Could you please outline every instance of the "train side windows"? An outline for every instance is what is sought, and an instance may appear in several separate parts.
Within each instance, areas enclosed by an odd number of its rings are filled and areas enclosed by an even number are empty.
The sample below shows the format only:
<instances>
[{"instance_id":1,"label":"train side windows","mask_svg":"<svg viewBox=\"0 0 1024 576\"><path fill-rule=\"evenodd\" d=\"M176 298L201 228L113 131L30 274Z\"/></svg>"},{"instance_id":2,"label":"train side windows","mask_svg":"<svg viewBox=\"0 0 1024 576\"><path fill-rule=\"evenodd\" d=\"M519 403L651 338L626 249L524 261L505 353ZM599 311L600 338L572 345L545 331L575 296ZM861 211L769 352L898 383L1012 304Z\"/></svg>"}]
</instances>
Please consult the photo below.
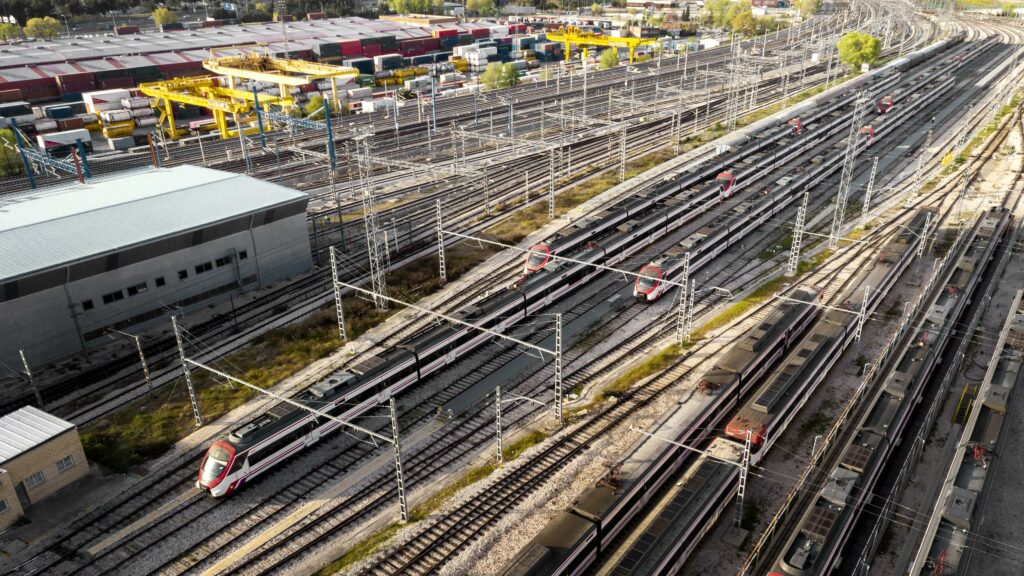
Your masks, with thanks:
<instances>
[{"instance_id":1,"label":"train side windows","mask_svg":"<svg viewBox=\"0 0 1024 576\"><path fill-rule=\"evenodd\" d=\"M206 262L195 266L195 273L200 274L212 270L213 266L212 262Z\"/></svg>"},{"instance_id":2,"label":"train side windows","mask_svg":"<svg viewBox=\"0 0 1024 576\"><path fill-rule=\"evenodd\" d=\"M229 475L237 472L241 469L245 462L246 462L247 458L243 455L244 456L238 456L234 461L229 471Z\"/></svg>"},{"instance_id":3,"label":"train side windows","mask_svg":"<svg viewBox=\"0 0 1024 576\"><path fill-rule=\"evenodd\" d=\"M119 290L102 296L104 304L110 304L116 301L122 300L124 297L123 291Z\"/></svg>"}]
</instances>

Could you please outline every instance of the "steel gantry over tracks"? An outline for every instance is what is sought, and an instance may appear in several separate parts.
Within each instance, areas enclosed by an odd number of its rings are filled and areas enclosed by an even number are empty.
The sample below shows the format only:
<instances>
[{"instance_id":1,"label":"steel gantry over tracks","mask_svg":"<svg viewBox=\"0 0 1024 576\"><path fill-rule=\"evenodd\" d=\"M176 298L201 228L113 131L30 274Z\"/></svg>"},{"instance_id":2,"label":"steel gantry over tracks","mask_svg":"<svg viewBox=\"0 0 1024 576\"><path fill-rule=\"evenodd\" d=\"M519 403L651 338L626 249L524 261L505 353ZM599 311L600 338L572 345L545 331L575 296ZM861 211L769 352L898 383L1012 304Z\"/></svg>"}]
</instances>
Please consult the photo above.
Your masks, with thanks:
<instances>
[{"instance_id":1,"label":"steel gantry over tracks","mask_svg":"<svg viewBox=\"0 0 1024 576\"><path fill-rule=\"evenodd\" d=\"M655 44L657 39L649 39L629 37L613 37L586 31L574 26L560 28L556 31L547 33L548 41L561 42L565 44L565 61L571 61L571 45L575 44L581 48L584 59L587 58L589 47L602 47L627 48L629 52L629 62L633 63L635 59L635 51L638 46Z\"/></svg>"}]
</instances>

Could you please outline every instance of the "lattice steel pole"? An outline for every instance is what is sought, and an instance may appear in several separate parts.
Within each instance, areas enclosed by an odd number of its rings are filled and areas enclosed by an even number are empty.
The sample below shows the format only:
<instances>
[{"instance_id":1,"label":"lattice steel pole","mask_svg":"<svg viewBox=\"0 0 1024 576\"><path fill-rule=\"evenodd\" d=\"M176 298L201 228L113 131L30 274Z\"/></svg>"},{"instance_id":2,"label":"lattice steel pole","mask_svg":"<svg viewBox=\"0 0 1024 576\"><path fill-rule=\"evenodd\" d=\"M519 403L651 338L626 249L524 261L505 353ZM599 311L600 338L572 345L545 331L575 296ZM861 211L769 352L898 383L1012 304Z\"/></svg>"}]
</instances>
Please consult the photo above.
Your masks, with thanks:
<instances>
[{"instance_id":1,"label":"lattice steel pole","mask_svg":"<svg viewBox=\"0 0 1024 576\"><path fill-rule=\"evenodd\" d=\"M555 365L555 388L556 402L555 407L557 420L562 424L563 418L563 390L562 357L563 348L562 329L562 316L560 312L555 315L555 357L554 361Z\"/></svg>"},{"instance_id":2,"label":"lattice steel pole","mask_svg":"<svg viewBox=\"0 0 1024 576\"><path fill-rule=\"evenodd\" d=\"M172 327L175 337L181 363L196 423L196 427L200 427L204 425L204 421L201 412L200 407L191 374L191 370L186 360L186 356L180 328L177 321L177 316L173 315L171 317Z\"/></svg>"},{"instance_id":3,"label":"lattice steel pole","mask_svg":"<svg viewBox=\"0 0 1024 576\"><path fill-rule=\"evenodd\" d=\"M627 133L626 126L624 123L622 130L620 145L620 182L624 182L626 173L626 151Z\"/></svg>"},{"instance_id":4,"label":"lattice steel pole","mask_svg":"<svg viewBox=\"0 0 1024 576\"><path fill-rule=\"evenodd\" d=\"M392 432L392 440L395 464L396 468L396 475L399 498L401 522L408 522L408 506L407 502L402 463L395 399L393 397L389 399L390 416Z\"/></svg>"},{"instance_id":5,"label":"lattice steel pole","mask_svg":"<svg viewBox=\"0 0 1024 576\"><path fill-rule=\"evenodd\" d=\"M829 240L829 247L834 249L838 246L854 169L856 159L859 149L858 133L861 127L861 123L867 108L868 99L864 97L863 92L858 92L855 98L854 110L851 119L847 140L847 144L840 183L835 205Z\"/></svg>"},{"instance_id":6,"label":"lattice steel pole","mask_svg":"<svg viewBox=\"0 0 1024 576\"><path fill-rule=\"evenodd\" d=\"M436 216L438 247L439 269L439 276L442 283L447 283L446 268L443 228L442 209L441 199L436 199Z\"/></svg>"},{"instance_id":7,"label":"lattice steel pole","mask_svg":"<svg viewBox=\"0 0 1024 576\"><path fill-rule=\"evenodd\" d=\"M501 389L498 385L495 389L496 430L497 446L497 459L499 467L503 465L503 448L502 444L501 411Z\"/></svg>"},{"instance_id":8,"label":"lattice steel pole","mask_svg":"<svg viewBox=\"0 0 1024 576\"><path fill-rule=\"evenodd\" d=\"M870 290L870 286L865 286L863 301L857 323L855 334L855 340L859 341L860 339L865 321L866 321Z\"/></svg>"},{"instance_id":9,"label":"lattice steel pole","mask_svg":"<svg viewBox=\"0 0 1024 576\"><path fill-rule=\"evenodd\" d=\"M339 336L342 342L348 342L347 333L345 325L343 309L343 303L337 265L336 249L330 245L329 250L332 277L332 281L335 300L337 325L338 323Z\"/></svg>"},{"instance_id":10,"label":"lattice steel pole","mask_svg":"<svg viewBox=\"0 0 1024 576\"><path fill-rule=\"evenodd\" d=\"M865 192L864 200L862 208L860 223L860 228L866 226L867 220L870 210L870 204L877 170L878 158L876 155L873 159L869 178Z\"/></svg>"},{"instance_id":11,"label":"lattice steel pole","mask_svg":"<svg viewBox=\"0 0 1024 576\"><path fill-rule=\"evenodd\" d=\"M685 337L686 342L690 342L692 337L693 313L695 294L695 280L691 280L690 285L689 294L687 298L686 316Z\"/></svg>"},{"instance_id":12,"label":"lattice steel pole","mask_svg":"<svg viewBox=\"0 0 1024 576\"><path fill-rule=\"evenodd\" d=\"M45 409L45 405L43 399L39 390L35 383L27 358L23 349L19 349L19 354L23 364L24 372L30 387L33 392L40 409Z\"/></svg>"},{"instance_id":13,"label":"lattice steel pole","mask_svg":"<svg viewBox=\"0 0 1024 576\"><path fill-rule=\"evenodd\" d=\"M803 234L805 225L809 195L808 191L805 190L803 196L801 205L798 209L797 216L792 238L790 252L787 269L787 275L795 275L798 269Z\"/></svg>"},{"instance_id":14,"label":"lattice steel pole","mask_svg":"<svg viewBox=\"0 0 1024 576\"><path fill-rule=\"evenodd\" d=\"M148 389L151 394L154 392L154 388L148 366L141 343L140 337L136 335L132 335L139 357L144 376Z\"/></svg>"},{"instance_id":15,"label":"lattice steel pole","mask_svg":"<svg viewBox=\"0 0 1024 576\"><path fill-rule=\"evenodd\" d=\"M690 253L686 252L683 256L683 263L682 272L680 280L680 298L677 319L677 344L681 346L687 341L686 326L686 308L688 297L690 258Z\"/></svg>"},{"instance_id":16,"label":"lattice steel pole","mask_svg":"<svg viewBox=\"0 0 1024 576\"><path fill-rule=\"evenodd\" d=\"M924 174L925 158L932 139L932 131L928 130L925 143L920 152L917 165L915 171L913 184L910 195L908 195L906 202L906 207L911 206L915 197L919 194Z\"/></svg>"},{"instance_id":17,"label":"lattice steel pole","mask_svg":"<svg viewBox=\"0 0 1024 576\"><path fill-rule=\"evenodd\" d=\"M748 476L750 462L751 444L751 431L747 429L745 437L740 469L740 473L736 496L736 511L734 521L734 526L740 527L742 522L745 492Z\"/></svg>"},{"instance_id":18,"label":"lattice steel pole","mask_svg":"<svg viewBox=\"0 0 1024 576\"><path fill-rule=\"evenodd\" d=\"M372 288L374 293L374 302L377 309L382 311L387 309L387 300L378 296L387 294L385 257L389 256L382 252L381 242L383 235L378 226L375 209L375 198L369 182L371 167L368 133L363 133L357 145L363 146L363 152L360 156L360 175L365 227Z\"/></svg>"},{"instance_id":19,"label":"lattice steel pole","mask_svg":"<svg viewBox=\"0 0 1024 576\"><path fill-rule=\"evenodd\" d=\"M549 220L555 220L555 152L552 150L549 157L549 197L548 208Z\"/></svg>"},{"instance_id":20,"label":"lattice steel pole","mask_svg":"<svg viewBox=\"0 0 1024 576\"><path fill-rule=\"evenodd\" d=\"M931 221L931 212L926 212L926 220L919 239L918 238L917 257L919 258L923 256L926 240L930 233Z\"/></svg>"}]
</instances>

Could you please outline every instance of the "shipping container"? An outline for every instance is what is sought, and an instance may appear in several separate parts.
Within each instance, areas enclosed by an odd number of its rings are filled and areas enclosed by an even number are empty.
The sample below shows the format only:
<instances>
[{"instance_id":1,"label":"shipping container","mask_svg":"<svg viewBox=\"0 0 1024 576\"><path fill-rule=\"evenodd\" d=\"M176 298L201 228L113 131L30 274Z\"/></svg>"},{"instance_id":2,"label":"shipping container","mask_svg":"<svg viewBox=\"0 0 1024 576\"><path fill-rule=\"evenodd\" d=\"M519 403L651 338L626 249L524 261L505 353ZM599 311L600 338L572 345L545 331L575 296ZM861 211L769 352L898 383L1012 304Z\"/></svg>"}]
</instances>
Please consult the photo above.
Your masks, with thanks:
<instances>
[{"instance_id":1,"label":"shipping container","mask_svg":"<svg viewBox=\"0 0 1024 576\"><path fill-rule=\"evenodd\" d=\"M139 118L152 117L156 115L153 108L148 107L146 108L137 108L128 110L130 113L132 118Z\"/></svg>"},{"instance_id":2,"label":"shipping container","mask_svg":"<svg viewBox=\"0 0 1024 576\"><path fill-rule=\"evenodd\" d=\"M100 119L105 124L111 124L131 120L132 116L129 111L121 109L104 111L100 112Z\"/></svg>"},{"instance_id":3,"label":"shipping container","mask_svg":"<svg viewBox=\"0 0 1024 576\"><path fill-rule=\"evenodd\" d=\"M114 28L114 33L119 36L123 35L138 34L140 33L140 26L127 26L119 26Z\"/></svg>"},{"instance_id":4,"label":"shipping container","mask_svg":"<svg viewBox=\"0 0 1024 576\"><path fill-rule=\"evenodd\" d=\"M360 40L344 40L340 42L340 51L342 56L347 56L362 55L362 44Z\"/></svg>"},{"instance_id":5,"label":"shipping container","mask_svg":"<svg viewBox=\"0 0 1024 576\"><path fill-rule=\"evenodd\" d=\"M74 112L70 106L66 105L53 105L49 106L43 107L43 114L48 118L56 120L72 118L74 116Z\"/></svg>"},{"instance_id":6,"label":"shipping container","mask_svg":"<svg viewBox=\"0 0 1024 576\"><path fill-rule=\"evenodd\" d=\"M116 122L104 125L102 132L105 137L110 138L131 135L134 130L135 125L133 120L129 120L121 122Z\"/></svg>"},{"instance_id":7,"label":"shipping container","mask_svg":"<svg viewBox=\"0 0 1024 576\"><path fill-rule=\"evenodd\" d=\"M39 148L51 153L68 150L71 146L76 146L78 140L84 144L88 150L91 150L91 140L90 133L84 129L74 129L61 132L53 132L46 134L40 134L36 137Z\"/></svg>"},{"instance_id":8,"label":"shipping container","mask_svg":"<svg viewBox=\"0 0 1024 576\"><path fill-rule=\"evenodd\" d=\"M5 128L10 126L10 120L15 120L19 125L23 124L28 125L36 120L35 115L29 103L25 101L16 101L14 102L0 103L0 119L4 120L0 123Z\"/></svg>"},{"instance_id":9,"label":"shipping container","mask_svg":"<svg viewBox=\"0 0 1024 576\"><path fill-rule=\"evenodd\" d=\"M22 92L18 89L11 89L9 90L4 90L0 91L0 103L7 103L21 101L22 99Z\"/></svg>"},{"instance_id":10,"label":"shipping container","mask_svg":"<svg viewBox=\"0 0 1024 576\"><path fill-rule=\"evenodd\" d=\"M36 133L43 133L56 131L58 127L56 121L52 119L46 118L42 118L34 121L33 125Z\"/></svg>"},{"instance_id":11,"label":"shipping container","mask_svg":"<svg viewBox=\"0 0 1024 576\"><path fill-rule=\"evenodd\" d=\"M136 126L141 128L142 127L148 127L157 125L158 119L152 116L150 117L136 117L134 120Z\"/></svg>"},{"instance_id":12,"label":"shipping container","mask_svg":"<svg viewBox=\"0 0 1024 576\"><path fill-rule=\"evenodd\" d=\"M80 129L84 129L85 124L82 119L75 117L71 118L57 120L58 130L60 131L64 131Z\"/></svg>"},{"instance_id":13,"label":"shipping container","mask_svg":"<svg viewBox=\"0 0 1024 576\"><path fill-rule=\"evenodd\" d=\"M370 58L356 58L354 59L350 59L344 60L343 65L346 67L354 68L360 72L360 74L371 75L375 73L374 64L374 60Z\"/></svg>"},{"instance_id":14,"label":"shipping container","mask_svg":"<svg viewBox=\"0 0 1024 576\"><path fill-rule=\"evenodd\" d=\"M126 98L122 98L120 102L124 109L147 108L151 107L151 100L147 97L130 97Z\"/></svg>"},{"instance_id":15,"label":"shipping container","mask_svg":"<svg viewBox=\"0 0 1024 576\"><path fill-rule=\"evenodd\" d=\"M124 77L116 77L98 81L98 86L101 90L122 89L135 87L136 85L135 81L129 75Z\"/></svg>"}]
</instances>

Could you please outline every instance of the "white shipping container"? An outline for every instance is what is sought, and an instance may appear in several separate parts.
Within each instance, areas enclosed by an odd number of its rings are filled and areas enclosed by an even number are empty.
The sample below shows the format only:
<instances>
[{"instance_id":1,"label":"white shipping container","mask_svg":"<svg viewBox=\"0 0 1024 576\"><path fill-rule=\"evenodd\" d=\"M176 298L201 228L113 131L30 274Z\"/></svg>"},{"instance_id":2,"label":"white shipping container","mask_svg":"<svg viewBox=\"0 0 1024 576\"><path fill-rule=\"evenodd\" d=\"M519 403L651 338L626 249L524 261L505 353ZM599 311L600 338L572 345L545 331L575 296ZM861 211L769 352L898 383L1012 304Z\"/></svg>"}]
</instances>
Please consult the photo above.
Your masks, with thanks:
<instances>
[{"instance_id":1,"label":"white shipping container","mask_svg":"<svg viewBox=\"0 0 1024 576\"><path fill-rule=\"evenodd\" d=\"M147 118L155 115L154 109L148 107L146 108L137 108L129 110L130 113L133 118Z\"/></svg>"},{"instance_id":2,"label":"white shipping container","mask_svg":"<svg viewBox=\"0 0 1024 576\"><path fill-rule=\"evenodd\" d=\"M121 109L105 111L100 113L101 120L105 123L110 123L131 120L132 116L129 111Z\"/></svg>"},{"instance_id":3,"label":"white shipping container","mask_svg":"<svg viewBox=\"0 0 1024 576\"><path fill-rule=\"evenodd\" d=\"M102 91L86 92L82 94L83 101L88 112L97 113L104 111L120 109L122 107L121 100L125 98L129 98L131 94L129 90L121 89L112 89Z\"/></svg>"},{"instance_id":4,"label":"white shipping container","mask_svg":"<svg viewBox=\"0 0 1024 576\"><path fill-rule=\"evenodd\" d=\"M45 119L36 120L34 123L35 130L38 132L44 132L53 131L57 129L57 125L56 121L52 119Z\"/></svg>"},{"instance_id":5,"label":"white shipping container","mask_svg":"<svg viewBox=\"0 0 1024 576\"><path fill-rule=\"evenodd\" d=\"M76 144L76 140L81 140L85 144L91 142L89 131L84 129L75 129L61 132L55 132L37 135L37 142L40 148L47 149L62 146L68 146Z\"/></svg>"},{"instance_id":6,"label":"white shipping container","mask_svg":"<svg viewBox=\"0 0 1024 576\"><path fill-rule=\"evenodd\" d=\"M143 97L130 97L121 99L122 106L126 109L149 108L151 105L149 98Z\"/></svg>"},{"instance_id":7,"label":"white shipping container","mask_svg":"<svg viewBox=\"0 0 1024 576\"><path fill-rule=\"evenodd\" d=\"M365 113L370 113L375 111L375 102L372 100L366 100L362 102L361 111Z\"/></svg>"},{"instance_id":8,"label":"white shipping container","mask_svg":"<svg viewBox=\"0 0 1024 576\"><path fill-rule=\"evenodd\" d=\"M76 115L76 117L82 120L86 124L95 124L98 120L98 115L94 113L85 113Z\"/></svg>"},{"instance_id":9,"label":"white shipping container","mask_svg":"<svg viewBox=\"0 0 1024 576\"><path fill-rule=\"evenodd\" d=\"M348 95L350 99L355 100L360 100L368 98L372 98L373 92L372 88L365 87L363 88L352 89L348 90Z\"/></svg>"},{"instance_id":10,"label":"white shipping container","mask_svg":"<svg viewBox=\"0 0 1024 576\"><path fill-rule=\"evenodd\" d=\"M144 117L135 119L135 123L137 127L144 127L155 126L157 123L157 118L150 116L152 117Z\"/></svg>"}]
</instances>

